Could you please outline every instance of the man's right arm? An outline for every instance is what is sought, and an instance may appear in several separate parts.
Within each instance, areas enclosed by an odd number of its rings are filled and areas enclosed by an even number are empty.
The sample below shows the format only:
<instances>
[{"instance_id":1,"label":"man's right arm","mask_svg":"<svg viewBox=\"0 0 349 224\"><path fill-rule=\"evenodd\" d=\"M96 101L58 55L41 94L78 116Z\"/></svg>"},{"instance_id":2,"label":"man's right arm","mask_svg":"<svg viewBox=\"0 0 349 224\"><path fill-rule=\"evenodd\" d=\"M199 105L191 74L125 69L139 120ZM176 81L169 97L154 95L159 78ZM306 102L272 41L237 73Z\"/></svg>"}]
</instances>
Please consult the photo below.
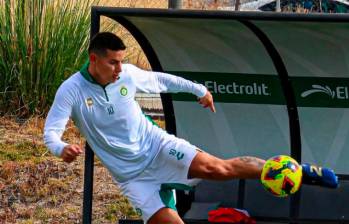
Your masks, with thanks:
<instances>
[{"instance_id":1,"label":"man's right arm","mask_svg":"<svg viewBox=\"0 0 349 224\"><path fill-rule=\"evenodd\" d=\"M46 119L44 131L44 141L46 145L55 156L61 157L64 161L68 162L72 162L78 155L82 153L82 148L78 145L71 145L61 140L61 138L65 130L65 128L71 114L72 108L74 101L74 97L72 93L63 85L58 89L53 104L50 110Z\"/></svg>"},{"instance_id":2,"label":"man's right arm","mask_svg":"<svg viewBox=\"0 0 349 224\"><path fill-rule=\"evenodd\" d=\"M76 144L72 144L64 147L62 153L60 157L66 162L70 163L71 162L75 160L77 156L81 154L83 152L80 146Z\"/></svg>"}]
</instances>

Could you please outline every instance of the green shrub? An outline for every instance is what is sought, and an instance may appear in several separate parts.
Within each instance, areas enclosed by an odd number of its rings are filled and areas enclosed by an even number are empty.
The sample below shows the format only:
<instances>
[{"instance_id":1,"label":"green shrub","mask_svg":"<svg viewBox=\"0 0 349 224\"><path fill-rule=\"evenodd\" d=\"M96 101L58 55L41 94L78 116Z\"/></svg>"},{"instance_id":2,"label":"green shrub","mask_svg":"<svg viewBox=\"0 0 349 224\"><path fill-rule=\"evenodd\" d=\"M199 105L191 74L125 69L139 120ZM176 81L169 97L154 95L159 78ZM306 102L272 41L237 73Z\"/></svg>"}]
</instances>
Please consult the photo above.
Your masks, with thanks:
<instances>
[{"instance_id":1,"label":"green shrub","mask_svg":"<svg viewBox=\"0 0 349 224\"><path fill-rule=\"evenodd\" d=\"M46 111L48 107L52 102L55 93L59 85L71 74L79 69L79 68L87 58L86 50L89 41L90 25L90 17L91 5L99 4L97 0L6 0L0 0L0 104L0 115L6 112L17 115L24 116L30 114L40 114Z\"/></svg>"}]
</instances>

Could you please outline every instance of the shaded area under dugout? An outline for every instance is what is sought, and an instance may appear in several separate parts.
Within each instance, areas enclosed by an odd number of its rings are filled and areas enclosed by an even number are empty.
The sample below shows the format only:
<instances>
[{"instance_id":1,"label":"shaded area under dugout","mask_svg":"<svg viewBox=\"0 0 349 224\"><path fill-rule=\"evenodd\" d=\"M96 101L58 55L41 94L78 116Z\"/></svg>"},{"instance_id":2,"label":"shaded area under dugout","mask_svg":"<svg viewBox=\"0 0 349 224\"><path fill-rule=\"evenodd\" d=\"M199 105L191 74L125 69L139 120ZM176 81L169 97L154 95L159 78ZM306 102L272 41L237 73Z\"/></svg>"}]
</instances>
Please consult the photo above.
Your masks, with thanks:
<instances>
[{"instance_id":1,"label":"shaded area under dugout","mask_svg":"<svg viewBox=\"0 0 349 224\"><path fill-rule=\"evenodd\" d=\"M240 12L139 9L92 7L91 36L99 31L100 16L107 16L124 26L134 37L142 48L150 63L153 70L172 73L203 84L212 92L216 102L217 114L203 109L197 104L195 97L185 94L161 94L167 131L185 139L212 154L224 158L245 155L267 158L280 154L289 154L301 163L307 162L333 168L340 178L340 187L335 190L326 189L314 186L303 186L297 195L284 199L276 198L265 191L257 180L236 180L225 182L204 181L198 185L195 192L178 192L178 209L181 215L187 218L187 223L205 223L204 205L219 203L225 206L245 209L261 223L348 223L349 169L347 162L349 155L349 52L349 15L312 14L304 15L292 14ZM83 222L91 224L93 163L93 153L87 143L85 166L85 184Z\"/></svg>"}]
</instances>

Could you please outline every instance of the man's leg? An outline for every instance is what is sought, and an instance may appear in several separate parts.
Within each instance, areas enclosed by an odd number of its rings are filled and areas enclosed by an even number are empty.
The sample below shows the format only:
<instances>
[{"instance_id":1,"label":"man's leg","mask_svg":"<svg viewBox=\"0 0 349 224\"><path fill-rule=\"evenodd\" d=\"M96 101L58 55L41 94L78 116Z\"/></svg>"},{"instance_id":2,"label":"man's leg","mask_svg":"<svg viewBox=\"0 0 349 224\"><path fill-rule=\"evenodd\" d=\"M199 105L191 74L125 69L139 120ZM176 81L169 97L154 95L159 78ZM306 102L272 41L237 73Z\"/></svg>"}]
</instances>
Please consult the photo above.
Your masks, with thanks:
<instances>
[{"instance_id":1,"label":"man's leg","mask_svg":"<svg viewBox=\"0 0 349 224\"><path fill-rule=\"evenodd\" d=\"M228 180L237 178L242 179L256 179L260 178L263 166L265 161L259 158L246 156L233 158L225 160L216 157L204 152L199 152L195 157L192 162L189 169L188 178L198 178L214 180Z\"/></svg>"},{"instance_id":2,"label":"man's leg","mask_svg":"<svg viewBox=\"0 0 349 224\"><path fill-rule=\"evenodd\" d=\"M148 220L147 224L184 224L184 223L179 216L177 212L170 208L163 208L158 211Z\"/></svg>"},{"instance_id":3,"label":"man's leg","mask_svg":"<svg viewBox=\"0 0 349 224\"><path fill-rule=\"evenodd\" d=\"M188 176L190 178L198 178L214 180L228 180L237 178L242 179L259 179L265 162L264 160L254 157L250 157L246 156L233 158L225 160L218 158L204 152L199 152L195 157L192 162L189 169ZM303 164L303 184L312 184L332 188L338 188L338 178L334 172L334 171L328 168L321 168L307 164Z\"/></svg>"}]
</instances>

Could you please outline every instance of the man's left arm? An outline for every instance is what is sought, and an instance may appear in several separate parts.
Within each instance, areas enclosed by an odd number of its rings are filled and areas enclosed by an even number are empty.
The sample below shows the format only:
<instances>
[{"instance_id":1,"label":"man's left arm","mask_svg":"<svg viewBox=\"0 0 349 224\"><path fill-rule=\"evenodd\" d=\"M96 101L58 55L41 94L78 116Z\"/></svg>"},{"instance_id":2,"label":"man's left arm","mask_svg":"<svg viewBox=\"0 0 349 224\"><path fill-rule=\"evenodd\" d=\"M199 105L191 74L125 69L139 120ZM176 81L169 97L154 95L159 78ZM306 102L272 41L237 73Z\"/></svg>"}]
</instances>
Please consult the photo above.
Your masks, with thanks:
<instances>
[{"instance_id":1,"label":"man's left arm","mask_svg":"<svg viewBox=\"0 0 349 224\"><path fill-rule=\"evenodd\" d=\"M207 89L204 85L193 82L177 76L165 73L159 72L146 71L138 68L132 65L128 65L128 71L133 78L135 82L138 91L148 93L173 93L184 92L193 94L197 96L198 100L201 105L206 108L210 108L212 112L215 112L215 109L212 95Z\"/></svg>"}]
</instances>

